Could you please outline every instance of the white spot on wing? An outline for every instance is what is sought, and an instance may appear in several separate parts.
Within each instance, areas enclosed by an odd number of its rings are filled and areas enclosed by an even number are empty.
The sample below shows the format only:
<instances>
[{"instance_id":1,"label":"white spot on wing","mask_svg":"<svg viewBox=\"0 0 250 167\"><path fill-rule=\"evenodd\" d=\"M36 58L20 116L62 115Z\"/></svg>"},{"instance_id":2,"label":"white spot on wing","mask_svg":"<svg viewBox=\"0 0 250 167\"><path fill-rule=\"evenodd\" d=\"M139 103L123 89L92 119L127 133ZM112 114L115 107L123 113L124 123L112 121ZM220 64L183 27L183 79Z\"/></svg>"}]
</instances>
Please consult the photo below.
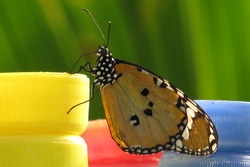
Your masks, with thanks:
<instances>
[{"instance_id":1,"label":"white spot on wing","mask_svg":"<svg viewBox=\"0 0 250 167\"><path fill-rule=\"evenodd\" d=\"M162 79L161 81L160 79L156 77L157 80L155 84L159 87L162 83Z\"/></svg>"},{"instance_id":2,"label":"white spot on wing","mask_svg":"<svg viewBox=\"0 0 250 167\"><path fill-rule=\"evenodd\" d=\"M177 93L180 97L184 98L184 93L180 90L178 88Z\"/></svg>"},{"instance_id":3,"label":"white spot on wing","mask_svg":"<svg viewBox=\"0 0 250 167\"><path fill-rule=\"evenodd\" d=\"M214 152L217 148L217 144L215 142L212 147L212 149Z\"/></svg>"},{"instance_id":4,"label":"white spot on wing","mask_svg":"<svg viewBox=\"0 0 250 167\"><path fill-rule=\"evenodd\" d=\"M185 107L184 106L180 106L180 108L179 109L183 112L185 113L186 111L185 112Z\"/></svg>"},{"instance_id":5,"label":"white spot on wing","mask_svg":"<svg viewBox=\"0 0 250 167\"><path fill-rule=\"evenodd\" d=\"M182 141L179 139L178 139L175 144L176 144L176 149L177 151L181 151L183 149L181 149L183 146Z\"/></svg>"},{"instance_id":6,"label":"white spot on wing","mask_svg":"<svg viewBox=\"0 0 250 167\"><path fill-rule=\"evenodd\" d=\"M186 127L184 131L183 132L182 137L185 139L183 140L188 140L189 138L189 131L187 127Z\"/></svg>"},{"instance_id":7,"label":"white spot on wing","mask_svg":"<svg viewBox=\"0 0 250 167\"><path fill-rule=\"evenodd\" d=\"M186 110L189 115L193 118L195 117L195 115L194 111L190 108L188 107Z\"/></svg>"},{"instance_id":8,"label":"white spot on wing","mask_svg":"<svg viewBox=\"0 0 250 167\"><path fill-rule=\"evenodd\" d=\"M192 129L193 121L193 119L191 115L192 113L190 115L190 112L186 112L187 114L188 121L187 125L188 129ZM188 108L187 109L188 111Z\"/></svg>"},{"instance_id":9,"label":"white spot on wing","mask_svg":"<svg viewBox=\"0 0 250 167\"><path fill-rule=\"evenodd\" d=\"M147 74L148 74L150 73L146 71L142 69L141 68L141 72Z\"/></svg>"},{"instance_id":10,"label":"white spot on wing","mask_svg":"<svg viewBox=\"0 0 250 167\"><path fill-rule=\"evenodd\" d=\"M182 124L180 127L179 125L179 130L182 131L183 131L184 127Z\"/></svg>"},{"instance_id":11,"label":"white spot on wing","mask_svg":"<svg viewBox=\"0 0 250 167\"><path fill-rule=\"evenodd\" d=\"M214 133L213 129L210 127L210 133Z\"/></svg>"},{"instance_id":12,"label":"white spot on wing","mask_svg":"<svg viewBox=\"0 0 250 167\"><path fill-rule=\"evenodd\" d=\"M191 108L193 108L191 109L195 112L198 112L199 110L191 101L187 101L186 104Z\"/></svg>"},{"instance_id":13,"label":"white spot on wing","mask_svg":"<svg viewBox=\"0 0 250 167\"><path fill-rule=\"evenodd\" d=\"M210 134L209 139L209 143L211 143L215 138L213 134Z\"/></svg>"},{"instance_id":14,"label":"white spot on wing","mask_svg":"<svg viewBox=\"0 0 250 167\"><path fill-rule=\"evenodd\" d=\"M136 124L137 124L137 120L130 120L130 125L133 126Z\"/></svg>"}]
</instances>

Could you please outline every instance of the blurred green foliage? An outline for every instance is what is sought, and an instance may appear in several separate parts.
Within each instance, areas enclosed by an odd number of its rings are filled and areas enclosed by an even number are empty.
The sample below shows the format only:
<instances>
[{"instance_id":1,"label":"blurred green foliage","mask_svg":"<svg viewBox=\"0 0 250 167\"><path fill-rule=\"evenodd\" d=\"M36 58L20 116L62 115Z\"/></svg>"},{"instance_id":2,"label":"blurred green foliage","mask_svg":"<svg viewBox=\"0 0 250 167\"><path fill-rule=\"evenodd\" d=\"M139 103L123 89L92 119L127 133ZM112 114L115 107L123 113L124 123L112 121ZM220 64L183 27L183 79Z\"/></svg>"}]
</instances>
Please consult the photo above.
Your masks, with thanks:
<instances>
[{"instance_id":1,"label":"blurred green foliage","mask_svg":"<svg viewBox=\"0 0 250 167\"><path fill-rule=\"evenodd\" d=\"M66 72L70 70L78 57L82 54L96 50L98 46L104 44L100 34L90 18L81 8L85 7L91 11L105 35L107 34L108 20L112 21L109 47L115 57L142 65L148 68L169 80L195 99L205 99L250 100L250 28L250 0L244 0L237 1L231 0L154 0L121 1L111 0L107 1L99 0L27 0L23 1L9 0L0 0L0 72L29 71L53 71ZM100 118L104 116L99 93L95 93L95 97L90 106L90 119ZM84 64L87 60L82 59L79 65Z\"/></svg>"}]
</instances>

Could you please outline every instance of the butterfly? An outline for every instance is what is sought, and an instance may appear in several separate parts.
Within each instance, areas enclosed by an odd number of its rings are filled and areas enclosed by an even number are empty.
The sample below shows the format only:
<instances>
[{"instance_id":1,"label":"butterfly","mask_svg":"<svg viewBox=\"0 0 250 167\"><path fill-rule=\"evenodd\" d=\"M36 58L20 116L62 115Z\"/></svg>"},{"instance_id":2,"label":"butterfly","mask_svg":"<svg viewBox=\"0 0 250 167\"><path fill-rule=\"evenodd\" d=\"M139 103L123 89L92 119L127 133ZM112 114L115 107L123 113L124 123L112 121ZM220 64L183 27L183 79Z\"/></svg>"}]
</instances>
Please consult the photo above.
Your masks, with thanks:
<instances>
[{"instance_id":1,"label":"butterfly","mask_svg":"<svg viewBox=\"0 0 250 167\"><path fill-rule=\"evenodd\" d=\"M121 149L132 154L140 154L142 155L155 153L166 150L172 150L190 155L205 156L215 152L218 146L218 135L215 126L210 118L200 106L179 89L165 79L142 66L122 60L114 58L107 45L99 46L96 53L98 57L96 63L95 67L92 68L88 62L80 69L84 69L94 76L93 86L99 86L106 118L110 131L112 137ZM85 8L97 26L99 28L90 12ZM79 104L78 104L69 109L71 110Z\"/></svg>"}]
</instances>

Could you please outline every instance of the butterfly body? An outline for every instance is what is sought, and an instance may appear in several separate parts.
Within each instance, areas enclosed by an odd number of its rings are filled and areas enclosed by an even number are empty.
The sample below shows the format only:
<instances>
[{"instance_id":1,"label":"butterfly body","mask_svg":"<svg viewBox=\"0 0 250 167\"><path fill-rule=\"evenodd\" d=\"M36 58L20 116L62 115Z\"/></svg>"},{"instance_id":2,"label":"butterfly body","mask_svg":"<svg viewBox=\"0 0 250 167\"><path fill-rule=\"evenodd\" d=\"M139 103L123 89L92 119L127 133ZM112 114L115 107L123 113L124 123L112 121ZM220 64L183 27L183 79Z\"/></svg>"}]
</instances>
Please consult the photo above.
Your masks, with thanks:
<instances>
[{"instance_id":1,"label":"butterfly body","mask_svg":"<svg viewBox=\"0 0 250 167\"><path fill-rule=\"evenodd\" d=\"M98 60L95 67L88 71L95 77L94 84L100 87L103 105L106 117L112 137L121 148L124 151L134 154L147 154L156 153L163 150L174 150L182 153L194 155L205 156L215 152L217 148L218 136L214 125L209 117L201 108L201 107L180 90L166 80L149 70L139 65L121 60L115 59L106 46L100 46L97 51Z\"/></svg>"}]
</instances>

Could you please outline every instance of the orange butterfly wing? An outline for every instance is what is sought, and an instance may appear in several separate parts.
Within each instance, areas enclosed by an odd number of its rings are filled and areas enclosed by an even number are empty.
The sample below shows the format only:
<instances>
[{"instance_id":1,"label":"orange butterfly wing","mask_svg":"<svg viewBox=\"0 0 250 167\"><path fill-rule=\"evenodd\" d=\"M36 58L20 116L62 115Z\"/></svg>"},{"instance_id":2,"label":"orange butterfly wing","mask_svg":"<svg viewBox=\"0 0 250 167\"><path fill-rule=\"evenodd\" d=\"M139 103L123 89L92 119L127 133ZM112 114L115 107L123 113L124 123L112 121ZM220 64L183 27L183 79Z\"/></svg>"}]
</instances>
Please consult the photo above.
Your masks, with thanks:
<instances>
[{"instance_id":1,"label":"orange butterfly wing","mask_svg":"<svg viewBox=\"0 0 250 167\"><path fill-rule=\"evenodd\" d=\"M151 72L137 65L121 61L115 65L116 74L121 75L114 83L104 86L101 90L102 100L107 121L113 138L122 149L131 153L138 154L146 154L158 152L162 150L173 150L189 154L206 155L215 151L215 148L210 148L208 139L211 134L210 129L213 129L213 125L208 117L199 106L180 91L180 90L172 86L168 81L161 79ZM217 138L216 130L212 135L214 139ZM193 111L186 111L187 108ZM189 100L186 104L185 100Z\"/></svg>"},{"instance_id":2,"label":"orange butterfly wing","mask_svg":"<svg viewBox=\"0 0 250 167\"><path fill-rule=\"evenodd\" d=\"M173 144L180 136L186 125L187 119L184 113L173 105L177 100L177 94L168 89L162 89L154 85L153 77L147 74L143 73L137 71L136 67L126 64L117 64L115 67L117 73L122 73L122 76L117 79L117 81L112 84L105 86L101 89L102 100L107 121L113 138L122 149L131 153L146 154L160 151L167 148L170 148ZM147 96L143 96L141 92L144 88L149 89L149 93ZM183 127L182 132L178 126Z\"/></svg>"}]
</instances>

